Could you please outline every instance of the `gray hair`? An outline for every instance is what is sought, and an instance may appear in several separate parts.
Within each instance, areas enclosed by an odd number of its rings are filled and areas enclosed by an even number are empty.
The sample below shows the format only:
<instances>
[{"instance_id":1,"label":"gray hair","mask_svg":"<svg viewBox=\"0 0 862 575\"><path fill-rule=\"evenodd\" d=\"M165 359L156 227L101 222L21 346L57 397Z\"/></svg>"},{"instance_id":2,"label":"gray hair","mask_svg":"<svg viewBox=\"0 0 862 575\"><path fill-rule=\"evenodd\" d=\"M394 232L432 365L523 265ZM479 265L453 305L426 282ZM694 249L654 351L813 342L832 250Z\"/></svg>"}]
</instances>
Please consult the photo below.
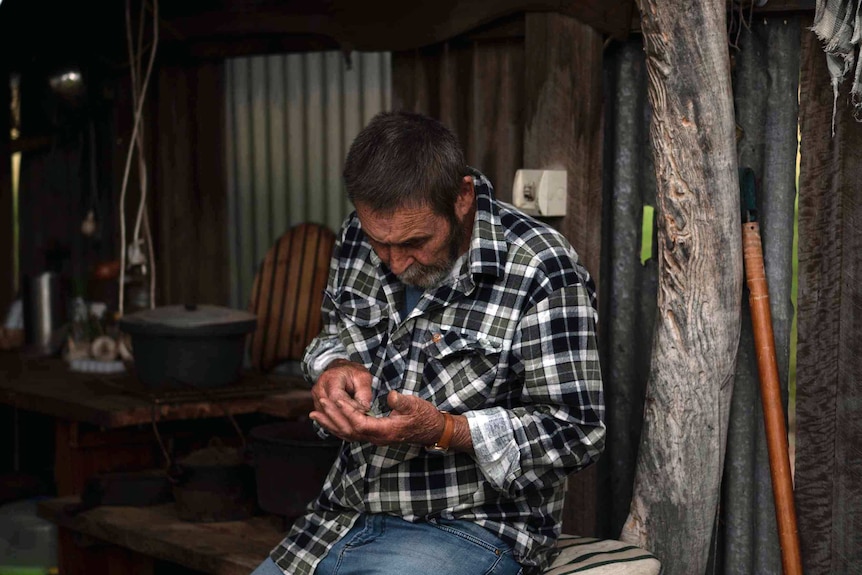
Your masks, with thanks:
<instances>
[{"instance_id":1,"label":"gray hair","mask_svg":"<svg viewBox=\"0 0 862 575\"><path fill-rule=\"evenodd\" d=\"M375 212L388 213L404 207L417 207L427 205L440 215L453 216L455 203L463 178L467 173L463 151L456 135L437 120L421 114L404 111L378 113L354 140L347 155L343 174L349 199L354 205L360 204Z\"/></svg>"}]
</instances>

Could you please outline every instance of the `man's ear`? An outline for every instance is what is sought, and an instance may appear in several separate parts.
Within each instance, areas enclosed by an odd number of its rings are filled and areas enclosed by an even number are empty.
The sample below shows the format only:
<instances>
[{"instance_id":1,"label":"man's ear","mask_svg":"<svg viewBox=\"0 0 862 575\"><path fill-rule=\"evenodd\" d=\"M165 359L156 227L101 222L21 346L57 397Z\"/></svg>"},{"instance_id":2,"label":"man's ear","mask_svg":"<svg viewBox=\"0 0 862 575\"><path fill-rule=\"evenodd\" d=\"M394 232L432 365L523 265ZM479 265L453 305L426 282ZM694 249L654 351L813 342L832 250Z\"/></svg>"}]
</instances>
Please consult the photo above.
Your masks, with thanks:
<instances>
[{"instance_id":1,"label":"man's ear","mask_svg":"<svg viewBox=\"0 0 862 575\"><path fill-rule=\"evenodd\" d=\"M473 177L468 175L462 179L460 189L455 204L455 212L459 219L462 219L474 209L476 200Z\"/></svg>"}]
</instances>

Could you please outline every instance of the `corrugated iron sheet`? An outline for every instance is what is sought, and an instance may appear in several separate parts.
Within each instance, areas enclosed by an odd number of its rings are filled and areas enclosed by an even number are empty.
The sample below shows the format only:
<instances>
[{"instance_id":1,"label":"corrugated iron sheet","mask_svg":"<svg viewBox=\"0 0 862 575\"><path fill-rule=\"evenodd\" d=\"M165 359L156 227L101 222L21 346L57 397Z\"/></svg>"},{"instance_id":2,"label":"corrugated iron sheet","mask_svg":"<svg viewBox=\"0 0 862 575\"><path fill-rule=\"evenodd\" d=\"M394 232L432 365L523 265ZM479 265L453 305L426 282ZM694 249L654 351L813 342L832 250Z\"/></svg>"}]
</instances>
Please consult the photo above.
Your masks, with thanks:
<instances>
[{"instance_id":1,"label":"corrugated iron sheet","mask_svg":"<svg viewBox=\"0 0 862 575\"><path fill-rule=\"evenodd\" d=\"M391 108L391 58L389 53L352 53L347 58L340 51L262 56L232 59L226 62L226 117L231 305L246 308L255 272L266 251L288 227L307 221L325 224L335 231L352 209L344 193L341 173L344 157L353 138L377 112Z\"/></svg>"}]
</instances>

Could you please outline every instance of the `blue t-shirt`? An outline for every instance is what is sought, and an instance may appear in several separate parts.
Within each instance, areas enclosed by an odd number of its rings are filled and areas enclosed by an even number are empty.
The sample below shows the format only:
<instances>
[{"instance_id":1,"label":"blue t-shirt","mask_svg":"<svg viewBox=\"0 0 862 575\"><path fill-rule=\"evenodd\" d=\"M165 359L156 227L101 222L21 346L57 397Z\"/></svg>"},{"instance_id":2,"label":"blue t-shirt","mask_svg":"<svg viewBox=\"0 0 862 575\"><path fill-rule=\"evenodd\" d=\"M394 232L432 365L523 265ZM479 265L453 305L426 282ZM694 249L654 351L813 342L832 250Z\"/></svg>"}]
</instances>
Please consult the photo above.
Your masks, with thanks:
<instances>
[{"instance_id":1,"label":"blue t-shirt","mask_svg":"<svg viewBox=\"0 0 862 575\"><path fill-rule=\"evenodd\" d=\"M405 294L405 305L403 311L403 317L407 317L414 308L424 291L424 290L410 285L406 285Z\"/></svg>"}]
</instances>

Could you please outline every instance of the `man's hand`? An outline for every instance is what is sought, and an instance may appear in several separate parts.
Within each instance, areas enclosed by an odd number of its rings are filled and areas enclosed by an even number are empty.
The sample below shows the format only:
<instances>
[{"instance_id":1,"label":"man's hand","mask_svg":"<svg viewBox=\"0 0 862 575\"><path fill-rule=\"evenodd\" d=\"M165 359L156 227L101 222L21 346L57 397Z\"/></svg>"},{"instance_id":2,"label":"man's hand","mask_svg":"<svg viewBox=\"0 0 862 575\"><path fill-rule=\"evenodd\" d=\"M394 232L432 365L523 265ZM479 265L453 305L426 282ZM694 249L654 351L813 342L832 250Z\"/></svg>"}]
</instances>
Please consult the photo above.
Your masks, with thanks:
<instances>
[{"instance_id":1,"label":"man's hand","mask_svg":"<svg viewBox=\"0 0 862 575\"><path fill-rule=\"evenodd\" d=\"M433 444L441 435L444 425L443 416L433 404L414 396L404 395L392 390L386 399L392 411L388 417L376 418L367 414L371 399L371 375L362 365L342 360L338 360L326 369L312 388L315 408L309 416L334 435L346 441L365 441L380 445L407 443L421 445Z\"/></svg>"},{"instance_id":2,"label":"man's hand","mask_svg":"<svg viewBox=\"0 0 862 575\"><path fill-rule=\"evenodd\" d=\"M370 408L372 397L372 377L370 373L363 365L344 359L337 359L329 364L321 374L311 390L316 412L326 412L325 405L342 401L352 405L359 410L366 411Z\"/></svg>"}]
</instances>

